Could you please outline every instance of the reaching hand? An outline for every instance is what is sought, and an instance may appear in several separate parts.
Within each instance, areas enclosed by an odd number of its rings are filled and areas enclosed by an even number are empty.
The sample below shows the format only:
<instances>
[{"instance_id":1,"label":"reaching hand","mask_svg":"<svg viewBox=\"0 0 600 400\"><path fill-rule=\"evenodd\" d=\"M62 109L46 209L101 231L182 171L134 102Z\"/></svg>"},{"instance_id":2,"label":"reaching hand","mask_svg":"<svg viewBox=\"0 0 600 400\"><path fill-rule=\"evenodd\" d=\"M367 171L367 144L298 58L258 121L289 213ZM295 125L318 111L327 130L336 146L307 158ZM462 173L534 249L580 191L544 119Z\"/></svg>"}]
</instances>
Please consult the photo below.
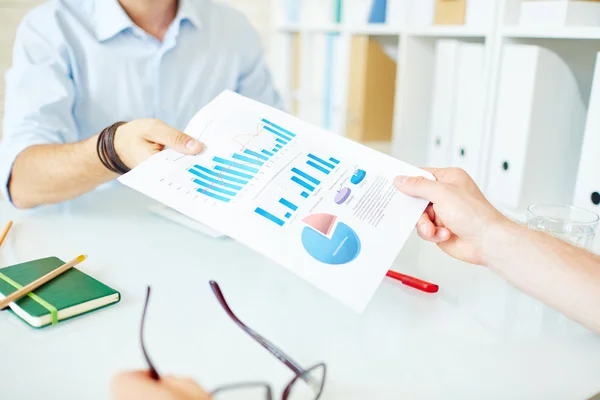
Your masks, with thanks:
<instances>
[{"instance_id":1,"label":"reaching hand","mask_svg":"<svg viewBox=\"0 0 600 400\"><path fill-rule=\"evenodd\" d=\"M114 379L112 385L112 396L113 400L210 400L212 397L207 393L191 379L185 379L168 376L163 377L158 381L151 379L147 371L139 371L137 372L127 372L118 374Z\"/></svg>"},{"instance_id":2,"label":"reaching hand","mask_svg":"<svg viewBox=\"0 0 600 400\"><path fill-rule=\"evenodd\" d=\"M475 264L486 265L486 259L489 233L497 227L510 222L489 203L470 176L464 170L453 168L446 169L425 169L434 175L437 181L429 180L423 177L397 177L394 182L398 190L408 195L423 198L431 202L417 224L417 232L423 239L437 243L442 250L451 256L460 260Z\"/></svg>"},{"instance_id":3,"label":"reaching hand","mask_svg":"<svg viewBox=\"0 0 600 400\"><path fill-rule=\"evenodd\" d=\"M132 169L156 153L162 150L166 147L170 147L179 152L192 155L200 153L203 148L203 144L197 140L169 126L160 120L154 119L138 119L122 125L116 130L114 142L115 150L120 159L127 166Z\"/></svg>"}]
</instances>

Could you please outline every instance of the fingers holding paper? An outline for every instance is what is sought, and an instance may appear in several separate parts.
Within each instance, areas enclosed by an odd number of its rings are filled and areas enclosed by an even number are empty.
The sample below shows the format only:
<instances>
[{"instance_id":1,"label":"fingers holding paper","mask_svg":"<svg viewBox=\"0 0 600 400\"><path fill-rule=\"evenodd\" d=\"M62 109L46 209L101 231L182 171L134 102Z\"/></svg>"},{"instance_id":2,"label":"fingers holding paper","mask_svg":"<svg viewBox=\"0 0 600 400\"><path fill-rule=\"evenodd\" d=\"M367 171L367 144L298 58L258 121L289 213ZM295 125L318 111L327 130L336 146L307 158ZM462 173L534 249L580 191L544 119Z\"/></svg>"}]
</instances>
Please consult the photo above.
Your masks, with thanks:
<instances>
[{"instance_id":1,"label":"fingers holding paper","mask_svg":"<svg viewBox=\"0 0 600 400\"><path fill-rule=\"evenodd\" d=\"M183 154L194 155L200 153L205 146L199 141L157 119L138 119L122 125L118 127L115 136L115 150L120 159L124 162L126 166L132 169L156 153L167 147L171 148Z\"/></svg>"},{"instance_id":2,"label":"fingers holding paper","mask_svg":"<svg viewBox=\"0 0 600 400\"><path fill-rule=\"evenodd\" d=\"M424 239L438 244L441 249L450 255L461 260L476 264L485 264L488 252L486 247L489 241L485 239L495 226L508 222L506 218L489 203L470 176L465 171L455 168L445 169L425 169L435 175L436 181L421 177L408 177L400 176L395 179L395 184L398 190L407 195L426 199L432 202L417 223L417 230L420 236Z\"/></svg>"},{"instance_id":3,"label":"fingers holding paper","mask_svg":"<svg viewBox=\"0 0 600 400\"><path fill-rule=\"evenodd\" d=\"M422 239L436 243L439 243L449 239L451 235L450 232L443 224L440 220L435 218L435 212L432 205L430 204L417 223L417 232Z\"/></svg>"}]
</instances>

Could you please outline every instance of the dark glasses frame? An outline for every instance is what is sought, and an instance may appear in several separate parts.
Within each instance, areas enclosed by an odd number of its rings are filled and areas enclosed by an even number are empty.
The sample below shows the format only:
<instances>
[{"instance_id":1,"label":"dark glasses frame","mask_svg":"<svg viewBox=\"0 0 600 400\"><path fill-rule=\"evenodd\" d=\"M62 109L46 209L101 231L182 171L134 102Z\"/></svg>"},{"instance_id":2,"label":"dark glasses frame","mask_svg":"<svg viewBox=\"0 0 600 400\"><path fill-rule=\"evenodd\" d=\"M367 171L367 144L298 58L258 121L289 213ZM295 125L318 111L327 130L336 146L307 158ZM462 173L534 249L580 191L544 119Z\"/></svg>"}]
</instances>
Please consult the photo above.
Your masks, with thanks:
<instances>
[{"instance_id":1,"label":"dark glasses frame","mask_svg":"<svg viewBox=\"0 0 600 400\"><path fill-rule=\"evenodd\" d=\"M312 384L315 394L314 400L318 400L322 394L326 377L326 364L320 363L308 369L304 369L300 365L271 342L243 323L230 308L217 282L210 280L210 286L214 294L221 305L230 318L246 333L290 369L295 375L286 387L282 395L282 400L287 400L293 387L300 379L304 380L307 384ZM145 322L151 291L150 285L148 286L143 311L140 328L140 341L144 357L149 368L151 378L155 380L159 380L160 376L149 356L144 339ZM272 390L269 384L261 382L249 382L222 386L210 392L213 395L226 391L256 387L264 388L267 400L272 400ZM322 369L323 376L321 382L313 382L310 378L312 372ZM316 388L313 384L317 384Z\"/></svg>"}]
</instances>

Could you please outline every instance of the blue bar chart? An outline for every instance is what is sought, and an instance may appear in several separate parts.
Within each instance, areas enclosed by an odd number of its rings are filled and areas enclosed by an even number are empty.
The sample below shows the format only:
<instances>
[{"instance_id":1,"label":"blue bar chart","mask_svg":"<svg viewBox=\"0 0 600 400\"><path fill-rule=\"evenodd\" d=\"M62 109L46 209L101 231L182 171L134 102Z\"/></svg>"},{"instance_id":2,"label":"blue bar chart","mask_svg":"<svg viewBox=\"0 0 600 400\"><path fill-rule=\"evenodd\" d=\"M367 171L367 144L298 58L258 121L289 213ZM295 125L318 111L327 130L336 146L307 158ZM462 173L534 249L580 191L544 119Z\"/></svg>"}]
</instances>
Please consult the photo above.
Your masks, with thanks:
<instances>
[{"instance_id":1,"label":"blue bar chart","mask_svg":"<svg viewBox=\"0 0 600 400\"><path fill-rule=\"evenodd\" d=\"M281 219L272 214L265 210L259 207L255 209L255 212L260 215L280 226L283 226L285 222Z\"/></svg>"},{"instance_id":2,"label":"blue bar chart","mask_svg":"<svg viewBox=\"0 0 600 400\"><path fill-rule=\"evenodd\" d=\"M292 176L291 180L299 185L304 188L311 192L315 190L315 187L307 183L303 180L299 178L296 176Z\"/></svg>"},{"instance_id":3,"label":"blue bar chart","mask_svg":"<svg viewBox=\"0 0 600 400\"><path fill-rule=\"evenodd\" d=\"M298 207L289 201L283 198L281 198L280 201L280 203L289 208L293 211L296 211Z\"/></svg>"},{"instance_id":4,"label":"blue bar chart","mask_svg":"<svg viewBox=\"0 0 600 400\"><path fill-rule=\"evenodd\" d=\"M292 166L289 170L289 175L283 175L284 179L288 180L292 183L291 187L286 187L282 189L282 193L276 193L271 197L270 206L257 207L255 211L257 214L278 225L283 226L287 220L291 218L298 209L300 204L304 201L309 198L312 193L316 192L325 177L335 170L340 161L332 157L325 159L311 153L307 153L296 162L301 165ZM287 192L289 197L287 198L281 196L283 192ZM298 200L289 200L295 198Z\"/></svg>"},{"instance_id":5,"label":"blue bar chart","mask_svg":"<svg viewBox=\"0 0 600 400\"><path fill-rule=\"evenodd\" d=\"M328 176L335 168L339 164L338 160L332 157L327 161L311 153L308 153L307 158L306 165L313 167L307 172L296 167L291 170L293 174L291 178L293 182L299 185L302 190L300 195L306 199L312 191L313 192L321 183L322 180L312 175L315 170Z\"/></svg>"},{"instance_id":6,"label":"blue bar chart","mask_svg":"<svg viewBox=\"0 0 600 400\"><path fill-rule=\"evenodd\" d=\"M216 156L212 157L213 166L195 165L188 169L189 173L193 175L193 183L198 184L197 192L210 198L227 203L231 201L256 175L265 164L296 137L294 133L266 119L261 119L261 124L264 132L272 136L272 143L268 148L254 149L245 148L241 151L225 156ZM261 209L257 209L257 213L274 222L283 225L284 221Z\"/></svg>"},{"instance_id":7,"label":"blue bar chart","mask_svg":"<svg viewBox=\"0 0 600 400\"><path fill-rule=\"evenodd\" d=\"M328 161L327 161L313 154L308 154L308 159L307 164L313 168L327 175L331 173L339 163L337 159L330 157Z\"/></svg>"}]
</instances>

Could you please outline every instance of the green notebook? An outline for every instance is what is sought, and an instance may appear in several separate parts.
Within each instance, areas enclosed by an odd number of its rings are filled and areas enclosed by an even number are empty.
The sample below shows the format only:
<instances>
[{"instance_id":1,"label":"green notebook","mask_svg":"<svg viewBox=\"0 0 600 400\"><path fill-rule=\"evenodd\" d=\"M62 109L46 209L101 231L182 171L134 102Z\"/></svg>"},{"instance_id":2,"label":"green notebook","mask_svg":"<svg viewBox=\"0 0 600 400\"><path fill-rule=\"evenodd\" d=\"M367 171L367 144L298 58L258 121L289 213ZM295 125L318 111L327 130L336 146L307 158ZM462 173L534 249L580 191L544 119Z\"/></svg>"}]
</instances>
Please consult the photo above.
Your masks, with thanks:
<instances>
[{"instance_id":1,"label":"green notebook","mask_svg":"<svg viewBox=\"0 0 600 400\"><path fill-rule=\"evenodd\" d=\"M73 268L9 306L10 310L33 327L39 328L116 303L120 300L120 293L75 268ZM51 257L32 261L0 269L0 300L16 290L39 278L64 264L62 260L55 257Z\"/></svg>"}]
</instances>

